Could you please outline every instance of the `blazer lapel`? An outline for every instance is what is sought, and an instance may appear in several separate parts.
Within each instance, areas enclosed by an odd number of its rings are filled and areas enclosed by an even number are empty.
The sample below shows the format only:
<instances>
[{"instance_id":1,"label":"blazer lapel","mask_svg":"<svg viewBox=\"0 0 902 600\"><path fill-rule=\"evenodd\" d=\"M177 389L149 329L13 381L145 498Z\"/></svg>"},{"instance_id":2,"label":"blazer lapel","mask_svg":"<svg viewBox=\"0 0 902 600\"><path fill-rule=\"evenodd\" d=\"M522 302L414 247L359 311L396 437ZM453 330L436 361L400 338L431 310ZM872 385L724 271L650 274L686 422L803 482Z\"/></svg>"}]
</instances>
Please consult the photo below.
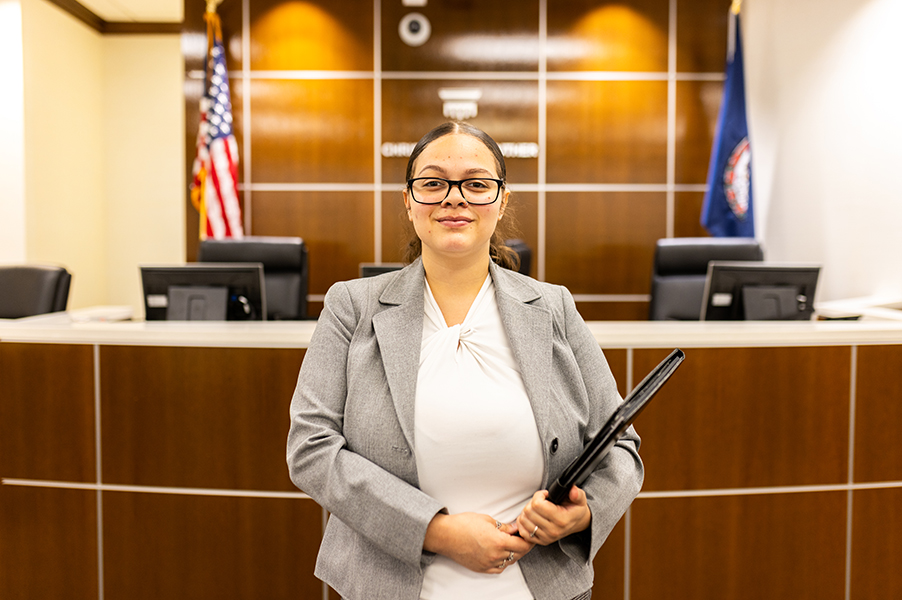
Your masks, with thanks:
<instances>
[{"instance_id":1,"label":"blazer lapel","mask_svg":"<svg viewBox=\"0 0 902 600\"><path fill-rule=\"evenodd\" d=\"M414 419L415 397L421 346L424 308L424 270L419 259L408 268L401 271L395 281L388 285L379 298L382 310L373 317L372 321L389 387L403 433L412 453L414 446Z\"/></svg>"},{"instance_id":2,"label":"blazer lapel","mask_svg":"<svg viewBox=\"0 0 902 600\"><path fill-rule=\"evenodd\" d=\"M542 297L539 290L514 277L502 268L492 264L490 268L496 291L496 297L503 325L508 337L514 357L518 364L533 411L541 439L545 440L550 421L549 408L552 404L546 400L550 397L549 381L552 371L552 347L553 335L552 316L550 310L533 303Z\"/></svg>"}]
</instances>

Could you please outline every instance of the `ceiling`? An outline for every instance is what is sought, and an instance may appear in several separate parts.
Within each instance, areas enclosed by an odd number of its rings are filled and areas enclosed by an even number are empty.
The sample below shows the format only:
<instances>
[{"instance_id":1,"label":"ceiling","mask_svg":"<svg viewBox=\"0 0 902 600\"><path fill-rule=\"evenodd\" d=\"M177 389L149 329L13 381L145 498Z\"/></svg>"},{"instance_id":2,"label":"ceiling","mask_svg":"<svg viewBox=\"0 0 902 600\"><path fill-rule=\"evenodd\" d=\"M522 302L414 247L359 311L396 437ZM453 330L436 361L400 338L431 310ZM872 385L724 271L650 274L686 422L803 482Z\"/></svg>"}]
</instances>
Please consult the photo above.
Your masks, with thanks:
<instances>
[{"instance_id":1,"label":"ceiling","mask_svg":"<svg viewBox=\"0 0 902 600\"><path fill-rule=\"evenodd\" d=\"M102 19L107 22L181 22L183 18L183 0L78 0L79 3ZM192 0L199 3L206 0Z\"/></svg>"}]
</instances>

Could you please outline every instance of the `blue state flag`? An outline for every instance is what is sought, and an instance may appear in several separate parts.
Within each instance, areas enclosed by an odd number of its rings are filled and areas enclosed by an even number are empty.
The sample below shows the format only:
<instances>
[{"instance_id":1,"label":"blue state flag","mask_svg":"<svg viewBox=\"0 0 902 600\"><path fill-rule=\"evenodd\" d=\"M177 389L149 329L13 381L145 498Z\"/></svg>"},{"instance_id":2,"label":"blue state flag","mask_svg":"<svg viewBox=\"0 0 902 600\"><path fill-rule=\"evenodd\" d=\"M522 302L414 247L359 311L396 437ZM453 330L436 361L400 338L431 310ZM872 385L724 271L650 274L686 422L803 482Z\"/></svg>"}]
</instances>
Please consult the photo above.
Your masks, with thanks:
<instances>
[{"instance_id":1,"label":"blue state flag","mask_svg":"<svg viewBox=\"0 0 902 600\"><path fill-rule=\"evenodd\" d=\"M727 61L724 91L708 172L708 185L702 209L701 224L715 237L754 237L754 219L751 168L751 151L749 142L746 112L742 49L739 15L731 13L730 18L734 19L735 41L731 57Z\"/></svg>"}]
</instances>

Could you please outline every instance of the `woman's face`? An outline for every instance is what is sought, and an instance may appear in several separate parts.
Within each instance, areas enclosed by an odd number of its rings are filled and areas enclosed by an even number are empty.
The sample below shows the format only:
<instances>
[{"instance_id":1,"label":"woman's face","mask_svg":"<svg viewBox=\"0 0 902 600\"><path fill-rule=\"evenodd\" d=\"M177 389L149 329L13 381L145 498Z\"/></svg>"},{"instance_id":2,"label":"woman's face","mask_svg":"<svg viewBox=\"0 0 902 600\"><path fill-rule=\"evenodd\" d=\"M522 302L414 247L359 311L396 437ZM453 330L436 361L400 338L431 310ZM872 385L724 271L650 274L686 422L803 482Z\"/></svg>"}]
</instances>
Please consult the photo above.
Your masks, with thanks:
<instances>
[{"instance_id":1,"label":"woman's face","mask_svg":"<svg viewBox=\"0 0 902 600\"><path fill-rule=\"evenodd\" d=\"M470 205L461 195L458 187L454 186L442 204L432 205L417 204L410 196L408 188L404 190L403 196L409 217L422 244L424 260L441 257L448 258L488 257L491 237L508 201L509 192L503 187L497 201L488 205ZM430 143L416 160L413 167L413 177L438 177L451 180L483 177L500 178L492 152L477 138L464 134L449 134Z\"/></svg>"}]
</instances>

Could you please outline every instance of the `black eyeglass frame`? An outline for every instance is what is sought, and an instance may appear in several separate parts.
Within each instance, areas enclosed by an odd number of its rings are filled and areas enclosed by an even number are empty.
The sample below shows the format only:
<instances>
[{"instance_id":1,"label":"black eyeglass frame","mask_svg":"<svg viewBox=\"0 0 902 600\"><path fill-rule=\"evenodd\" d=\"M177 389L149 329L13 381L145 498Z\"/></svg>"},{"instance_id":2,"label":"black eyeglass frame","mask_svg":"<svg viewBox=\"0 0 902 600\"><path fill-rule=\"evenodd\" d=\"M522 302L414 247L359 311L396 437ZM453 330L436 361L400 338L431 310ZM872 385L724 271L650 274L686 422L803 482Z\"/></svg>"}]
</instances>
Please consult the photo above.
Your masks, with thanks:
<instances>
[{"instance_id":1,"label":"black eyeglass frame","mask_svg":"<svg viewBox=\"0 0 902 600\"><path fill-rule=\"evenodd\" d=\"M469 204L480 206L485 206L490 205L497 201L500 196L500 192L505 183L504 180L490 177L480 177L468 178L461 180L451 180L439 177L418 177L407 180L407 187L413 200L417 203L423 205L438 205L443 203L450 194L453 187L457 186L462 198ZM442 200L437 202L424 202L417 199L412 188L414 182L420 180L439 180L448 183L448 190ZM473 202L468 199L462 188L462 184L469 181L495 181L498 185L495 198L489 202L482 203L478 202Z\"/></svg>"}]
</instances>

